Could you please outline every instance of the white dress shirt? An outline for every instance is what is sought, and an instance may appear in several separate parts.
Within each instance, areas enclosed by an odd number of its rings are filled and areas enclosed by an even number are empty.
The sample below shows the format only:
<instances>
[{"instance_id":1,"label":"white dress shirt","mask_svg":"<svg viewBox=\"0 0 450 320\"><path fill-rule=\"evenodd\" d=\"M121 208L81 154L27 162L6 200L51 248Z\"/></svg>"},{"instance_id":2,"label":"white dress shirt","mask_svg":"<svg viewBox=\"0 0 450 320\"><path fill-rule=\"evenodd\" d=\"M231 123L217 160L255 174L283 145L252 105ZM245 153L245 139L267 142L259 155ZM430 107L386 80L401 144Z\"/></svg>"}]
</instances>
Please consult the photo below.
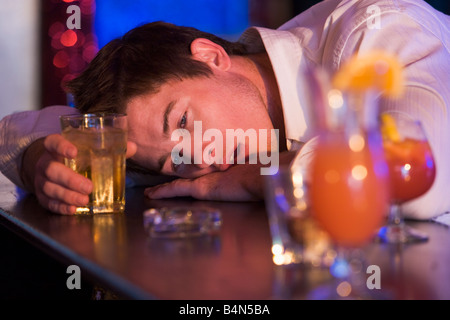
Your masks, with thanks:
<instances>
[{"instance_id":1,"label":"white dress shirt","mask_svg":"<svg viewBox=\"0 0 450 320\"><path fill-rule=\"evenodd\" d=\"M260 52L263 48L267 51L274 70L281 96L288 147L293 150L306 143L300 150L298 160L307 163L313 153L315 128L312 124L314 110L308 108L307 99L308 81L305 75L306 68L320 65L332 72L337 70L341 64L356 52L367 52L378 48L396 54L405 67L406 89L403 98L398 101L382 100L381 109L398 109L406 112L418 119L422 120L434 154L437 170L437 176L432 188L423 196L406 204L404 208L407 217L425 219L450 211L450 197L446 194L450 179L450 31L450 17L438 12L421 0L326 0L314 6L286 23L277 30L256 27L248 29L239 40L248 44L251 51ZM17 185L22 185L19 175L22 153L33 140L51 133L59 132L59 123L54 118L55 112L74 112L73 108L56 107L36 111L13 114L0 121L0 170Z\"/></svg>"}]
</instances>

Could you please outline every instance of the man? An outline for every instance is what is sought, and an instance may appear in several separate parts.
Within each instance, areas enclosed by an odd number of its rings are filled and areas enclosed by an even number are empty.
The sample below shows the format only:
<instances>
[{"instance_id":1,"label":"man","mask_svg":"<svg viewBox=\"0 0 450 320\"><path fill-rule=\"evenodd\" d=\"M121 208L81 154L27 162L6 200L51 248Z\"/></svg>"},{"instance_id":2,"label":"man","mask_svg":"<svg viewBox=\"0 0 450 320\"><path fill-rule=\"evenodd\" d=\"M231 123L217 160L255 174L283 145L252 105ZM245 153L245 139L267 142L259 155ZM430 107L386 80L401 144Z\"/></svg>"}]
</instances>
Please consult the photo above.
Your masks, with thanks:
<instances>
[{"instance_id":1,"label":"man","mask_svg":"<svg viewBox=\"0 0 450 320\"><path fill-rule=\"evenodd\" d=\"M406 214L411 218L425 219L450 211L450 197L444 196L450 177L450 146L449 33L450 18L418 0L378 1L327 0L316 5L275 30L251 28L244 33L238 43L230 43L196 30L174 27L159 23L138 28L103 48L83 75L69 85L81 112L91 112L108 110L125 111L129 118L129 141L128 154L132 166L150 173L182 177L147 189L145 194L152 198L191 196L201 199L230 200L249 200L262 198L260 164L226 165L227 153L222 164L199 163L175 165L172 153L178 142L172 141L170 133L180 128L193 132L195 121L201 121L202 130L217 129L222 133L229 129L245 129L279 130L280 163L286 163L308 157L313 149L314 128L312 121L314 110L307 103L308 80L306 74L308 69L319 65L334 73L352 54L379 49L395 54L405 68L406 88L403 98L399 101L381 100L381 108L401 110L423 121L436 159L437 177L433 186L427 194L405 206ZM73 214L76 205L84 204L92 187L90 181L72 172L61 163L62 156L75 156L77 150L58 134L57 114L75 112L62 106L36 112L13 115L2 120L2 153L0 165L4 174L17 184L35 192L41 204L54 212ZM233 155L243 152L246 157L260 149L239 151L233 143ZM183 158L190 158L195 151L183 150ZM51 126L43 130L42 121ZM209 145L203 142L202 151Z\"/></svg>"}]
</instances>

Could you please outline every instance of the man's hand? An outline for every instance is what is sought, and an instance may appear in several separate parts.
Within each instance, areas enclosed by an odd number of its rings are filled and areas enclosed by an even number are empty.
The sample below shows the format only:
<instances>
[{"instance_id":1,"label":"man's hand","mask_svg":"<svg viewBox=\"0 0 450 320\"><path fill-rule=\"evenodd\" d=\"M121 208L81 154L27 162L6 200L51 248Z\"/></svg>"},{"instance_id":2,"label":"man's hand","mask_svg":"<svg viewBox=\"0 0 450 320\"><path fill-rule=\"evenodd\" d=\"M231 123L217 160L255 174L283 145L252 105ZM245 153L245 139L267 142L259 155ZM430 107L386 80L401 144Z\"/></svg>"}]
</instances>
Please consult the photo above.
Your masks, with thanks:
<instances>
[{"instance_id":1,"label":"man's hand","mask_svg":"<svg viewBox=\"0 0 450 320\"><path fill-rule=\"evenodd\" d=\"M148 188L145 191L145 195L152 199L158 199L187 196L202 200L235 201L251 201L264 199L264 176L260 173L261 165L253 164L242 164L232 166L226 171L210 173L194 179L177 179L171 182ZM284 152L280 154L280 165L289 165L295 156L296 152Z\"/></svg>"},{"instance_id":2,"label":"man's hand","mask_svg":"<svg viewBox=\"0 0 450 320\"><path fill-rule=\"evenodd\" d=\"M62 214L74 214L77 206L82 206L87 204L89 200L89 195L92 191L92 182L87 178L75 172L64 165L63 160L65 157L70 158L76 157L77 151L75 146L59 134L48 135L45 139L36 140L27 150L24 155L22 169L23 174L22 177L26 186L35 193L40 204L51 211ZM136 151L136 145L133 143L128 143L127 150L127 157L132 156Z\"/></svg>"},{"instance_id":3,"label":"man's hand","mask_svg":"<svg viewBox=\"0 0 450 320\"><path fill-rule=\"evenodd\" d=\"M180 178L170 182L145 189L145 195L152 199L159 199L175 197L191 197L202 200L244 201L252 201L262 199L263 193L263 176L260 176L260 166L247 164L243 165L238 165L231 167L226 171L210 173L194 179L188 179Z\"/></svg>"}]
</instances>

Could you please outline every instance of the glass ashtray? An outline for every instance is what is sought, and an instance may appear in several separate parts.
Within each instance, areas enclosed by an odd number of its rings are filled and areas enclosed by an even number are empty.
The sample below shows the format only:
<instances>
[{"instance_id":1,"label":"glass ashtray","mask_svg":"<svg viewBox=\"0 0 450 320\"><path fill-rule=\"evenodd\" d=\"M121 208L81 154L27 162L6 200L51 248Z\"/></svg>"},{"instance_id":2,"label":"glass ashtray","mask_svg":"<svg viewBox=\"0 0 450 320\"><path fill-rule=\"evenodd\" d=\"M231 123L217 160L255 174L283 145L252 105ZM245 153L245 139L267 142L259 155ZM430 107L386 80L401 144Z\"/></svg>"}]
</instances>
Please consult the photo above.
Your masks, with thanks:
<instances>
[{"instance_id":1,"label":"glass ashtray","mask_svg":"<svg viewBox=\"0 0 450 320\"><path fill-rule=\"evenodd\" d=\"M152 208L144 211L144 226L146 230L152 238L173 238L171 239L182 238L195 237L215 234L220 228L222 223L221 212L217 209L202 207L178 207L170 208L165 207L161 208Z\"/></svg>"}]
</instances>

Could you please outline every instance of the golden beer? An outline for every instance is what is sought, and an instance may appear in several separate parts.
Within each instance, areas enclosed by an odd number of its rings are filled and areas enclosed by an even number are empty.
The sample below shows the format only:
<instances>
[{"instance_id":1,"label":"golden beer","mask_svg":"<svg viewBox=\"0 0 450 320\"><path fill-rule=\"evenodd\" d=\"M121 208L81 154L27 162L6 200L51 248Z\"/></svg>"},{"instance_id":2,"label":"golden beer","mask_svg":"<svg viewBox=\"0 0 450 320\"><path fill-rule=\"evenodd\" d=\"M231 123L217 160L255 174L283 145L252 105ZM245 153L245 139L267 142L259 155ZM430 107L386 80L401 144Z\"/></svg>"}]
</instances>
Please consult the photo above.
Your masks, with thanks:
<instances>
[{"instance_id":1,"label":"golden beer","mask_svg":"<svg viewBox=\"0 0 450 320\"><path fill-rule=\"evenodd\" d=\"M78 126L74 124L72 119L72 125L63 125L63 116L61 118L63 130L61 135L75 145L78 151L75 159L65 159L65 164L76 172L92 180L93 186L93 190L90 196L90 200L87 206L77 208L77 214L89 214L119 212L123 212L125 205L125 182L127 134L123 127L115 127L111 125L114 121L108 122L97 116L88 115L79 116L83 122Z\"/></svg>"}]
</instances>

